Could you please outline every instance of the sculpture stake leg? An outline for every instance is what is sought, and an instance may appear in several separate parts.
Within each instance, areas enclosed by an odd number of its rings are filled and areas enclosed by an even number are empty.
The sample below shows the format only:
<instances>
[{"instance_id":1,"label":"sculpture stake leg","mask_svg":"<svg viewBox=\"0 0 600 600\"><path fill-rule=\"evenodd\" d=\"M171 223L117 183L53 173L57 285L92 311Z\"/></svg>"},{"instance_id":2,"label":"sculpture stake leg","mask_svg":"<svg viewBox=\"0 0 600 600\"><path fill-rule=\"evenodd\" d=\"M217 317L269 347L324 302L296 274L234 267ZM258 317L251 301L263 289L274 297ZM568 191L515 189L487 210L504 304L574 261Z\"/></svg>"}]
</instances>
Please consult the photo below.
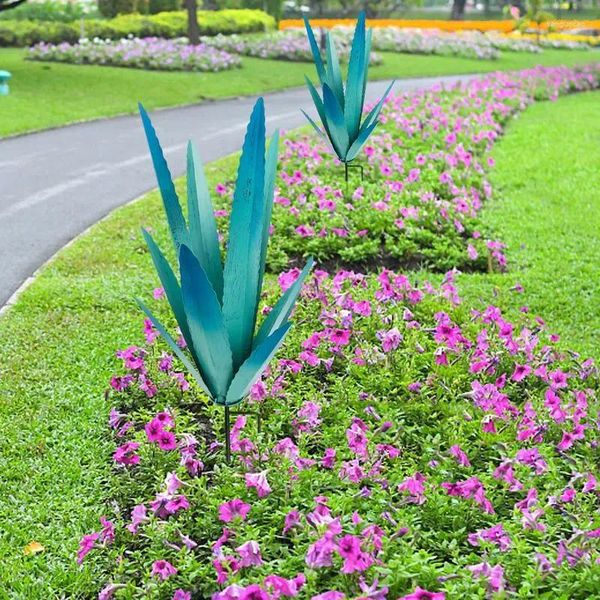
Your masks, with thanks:
<instances>
[{"instance_id":1,"label":"sculpture stake leg","mask_svg":"<svg viewBox=\"0 0 600 600\"><path fill-rule=\"evenodd\" d=\"M231 437L230 412L230 408L226 405L224 409L225 411L225 443L226 463L230 465L231 459Z\"/></svg>"}]
</instances>

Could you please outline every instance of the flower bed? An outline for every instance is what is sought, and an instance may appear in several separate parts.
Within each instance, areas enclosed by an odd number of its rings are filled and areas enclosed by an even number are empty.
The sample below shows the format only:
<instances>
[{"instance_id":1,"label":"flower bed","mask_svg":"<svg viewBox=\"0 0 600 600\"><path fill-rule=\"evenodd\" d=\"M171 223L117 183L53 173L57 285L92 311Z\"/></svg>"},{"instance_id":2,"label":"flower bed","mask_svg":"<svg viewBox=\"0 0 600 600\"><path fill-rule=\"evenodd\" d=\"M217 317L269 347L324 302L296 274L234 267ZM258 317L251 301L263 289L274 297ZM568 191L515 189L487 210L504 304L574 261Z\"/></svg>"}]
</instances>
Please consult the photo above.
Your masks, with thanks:
<instances>
[{"instance_id":1,"label":"flower bed","mask_svg":"<svg viewBox=\"0 0 600 600\"><path fill-rule=\"evenodd\" d=\"M304 62L312 62L312 56L306 34L300 30L287 30L289 31L247 36L233 35L220 35L213 37L205 37L202 41L215 47L230 52L260 58L277 59ZM335 40L341 60L348 61L350 50L351 36L335 36ZM370 65L376 65L382 62L381 57L371 52Z\"/></svg>"},{"instance_id":2,"label":"flower bed","mask_svg":"<svg viewBox=\"0 0 600 600\"><path fill-rule=\"evenodd\" d=\"M499 53L490 41L483 35L462 36L455 34L450 34L437 30L403 29L395 27L373 29L373 49L383 51L390 51L414 54L422 54L448 56L456 56L484 60L492 60L499 57ZM351 29L346 27L337 27L332 30L345 40L351 36Z\"/></svg>"},{"instance_id":3,"label":"flower bed","mask_svg":"<svg viewBox=\"0 0 600 600\"><path fill-rule=\"evenodd\" d=\"M252 416L237 416L231 438L236 459L232 469L222 466L222 446L215 441L215 430L221 428L220 413L206 407L147 323L145 344L120 351L125 370L111 380L115 405L109 421L115 437L115 467L122 473L113 511L101 518L101 528L81 540L79 561L106 551L117 565L102 596L171 598L212 597L216 600L296 597L330 600L346 598L452 598L527 588L535 592L591 591L590 568L599 557L597 509L600 490L592 466L597 441L598 373L592 362L559 353L542 320L526 315L512 322L493 305L470 311L461 305L451 272L439 288L385 270L377 277L342 271L333 276L318 271L306 289L293 321L301 324L267 379L254 387L248 408L263 414L260 432ZM284 290L298 273L288 271L278 278ZM422 588L438 595L419 595Z\"/></svg>"},{"instance_id":4,"label":"flower bed","mask_svg":"<svg viewBox=\"0 0 600 600\"><path fill-rule=\"evenodd\" d=\"M293 597L326 600L357 598L420 600L511 594L526 590L535 597L593 597L597 584L600 491L595 464L598 441L598 371L592 361L557 350L557 337L524 307L518 317L506 315L496 305L463 306L453 270L437 285L383 268L376 276L349 271L317 271L305 288L293 319L296 327L265 378L253 387L246 414L237 416L232 434L233 466L223 465L222 409L208 404L146 320L143 325L145 342L117 352L124 368L111 379L113 407L109 421L115 444L113 458L118 481L98 528L81 539L77 560L112 564L99 597L246 600ZM554 98L560 93L597 87L600 67L580 73L567 69L545 69L488 77L455 90L403 95L388 102L385 124L369 155L387 189L389 176L380 166L386 160L398 171L399 161L390 159L398 148L428 160L478 174L477 184L452 175L455 188L485 185L481 166L504 121L536 99ZM313 138L287 139L281 181L288 195L297 186L321 186L327 160ZM449 178L412 176L411 184L421 180L418 203L399 218L411 221L427 185L434 191L430 203L444 205L438 183L451 187ZM162 289L154 290L153 312L172 325ZM330 200L311 190L296 195L298 211L310 201ZM283 291L294 282L298 270L282 272L276 280ZM272 251L291 230L282 231L276 214ZM280 291L273 288L264 298L265 314ZM480 154L465 143L478 145L480 138L487 141ZM337 217L331 212L324 205L323 224ZM275 212L291 208L280 197ZM316 165L300 171L300 158ZM411 194L401 189L402 208ZM525 291L516 284L511 292L517 296ZM370 206L375 216L389 211Z\"/></svg>"},{"instance_id":5,"label":"flower bed","mask_svg":"<svg viewBox=\"0 0 600 600\"><path fill-rule=\"evenodd\" d=\"M205 44L191 45L181 40L169 40L158 38L132 38L114 42L95 39L94 41L84 40L76 44L63 43L55 45L42 42L30 48L28 52L28 58L41 61L52 61L76 64L88 64L118 66L157 70L182 71L203 71L214 72L226 70L242 66L239 57Z\"/></svg>"},{"instance_id":6,"label":"flower bed","mask_svg":"<svg viewBox=\"0 0 600 600\"><path fill-rule=\"evenodd\" d=\"M269 258L271 269L277 271L289 263L309 254L332 267L341 266L361 268L384 264L393 268L422 266L441 271L454 267L469 270L484 270L505 266L502 245L482 223L479 213L492 193L486 174L492 165L488 155L507 122L536 99L555 98L558 94L598 87L600 67L596 65L578 72L565 68L538 68L517 73L492 75L446 91L442 89L400 95L387 102L380 126L364 150L365 180L361 182L358 173L352 171L351 192L346 194L343 168L330 154L325 143L313 135L293 136L285 140L285 147L280 159L280 182L273 213L273 233ZM219 218L225 225L231 192L231 182L223 182L217 190L222 196Z\"/></svg>"}]
</instances>

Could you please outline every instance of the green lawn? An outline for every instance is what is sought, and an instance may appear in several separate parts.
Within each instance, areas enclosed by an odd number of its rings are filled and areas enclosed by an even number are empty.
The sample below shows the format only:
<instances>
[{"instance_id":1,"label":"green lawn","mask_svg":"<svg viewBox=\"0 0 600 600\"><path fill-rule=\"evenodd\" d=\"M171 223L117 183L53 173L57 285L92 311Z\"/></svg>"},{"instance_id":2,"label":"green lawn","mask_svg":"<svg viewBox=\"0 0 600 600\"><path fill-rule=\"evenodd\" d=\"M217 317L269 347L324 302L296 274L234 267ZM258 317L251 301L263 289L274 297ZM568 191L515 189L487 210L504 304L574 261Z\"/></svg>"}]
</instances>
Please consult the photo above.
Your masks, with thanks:
<instances>
[{"instance_id":1,"label":"green lawn","mask_svg":"<svg viewBox=\"0 0 600 600\"><path fill-rule=\"evenodd\" d=\"M564 97L555 103L541 103L531 106L509 129L509 133L493 151L498 165L491 178L499 201L491 203L484 216L497 233L497 237L507 243L511 271L508 275L492 276L473 275L463 279L471 297L481 294L489 299L493 287L506 288L509 283L521 282L526 292L518 298L536 314L541 314L563 338L569 348L600 359L600 279L598 275L600 255L600 91Z\"/></svg>"},{"instance_id":2,"label":"green lawn","mask_svg":"<svg viewBox=\"0 0 600 600\"><path fill-rule=\"evenodd\" d=\"M97 527L97 518L110 492L110 445L105 426L109 407L102 394L117 363L113 351L140 338L140 315L131 298L155 286L155 278L139 232L140 224L164 228L164 219L156 193L120 209L63 252L24 293L16 305L0 322L0 478L3 483L0 498L0 588L7 598L91 597L96 588L89 567L79 569L73 560L79 536ZM486 212L490 223L510 246L511 273L504 275L464 275L458 283L472 300L480 296L491 299L495 287L499 290L497 302L516 311L518 304L527 303L567 339L568 345L599 356L597 342L600 331L600 285L595 268L600 262L600 171L600 92L594 92L534 105L512 125L495 152L498 163L493 179L502 196ZM212 182L230 176L233 162L229 159L210 166ZM46 551L34 556L23 556L23 547L32 540L42 543ZM525 295L506 292L516 281L525 285Z\"/></svg>"},{"instance_id":3,"label":"green lawn","mask_svg":"<svg viewBox=\"0 0 600 600\"><path fill-rule=\"evenodd\" d=\"M305 73L312 75L314 70L310 64L247 58L243 58L243 68L219 73L173 73L98 66L82 66L24 61L25 51L21 49L0 49L0 68L12 71L11 95L0 98L0 136L4 136L63 125L67 123L134 112L140 99L148 109L194 103L204 100L240 95L254 94L303 85ZM600 60L600 50L586 51L568 51L546 50L540 55L504 52L501 59L494 61L480 61L475 59L383 53L385 63L371 70L372 78L396 78L458 74L527 68L536 64L551 65L562 64L569 65Z\"/></svg>"}]
</instances>

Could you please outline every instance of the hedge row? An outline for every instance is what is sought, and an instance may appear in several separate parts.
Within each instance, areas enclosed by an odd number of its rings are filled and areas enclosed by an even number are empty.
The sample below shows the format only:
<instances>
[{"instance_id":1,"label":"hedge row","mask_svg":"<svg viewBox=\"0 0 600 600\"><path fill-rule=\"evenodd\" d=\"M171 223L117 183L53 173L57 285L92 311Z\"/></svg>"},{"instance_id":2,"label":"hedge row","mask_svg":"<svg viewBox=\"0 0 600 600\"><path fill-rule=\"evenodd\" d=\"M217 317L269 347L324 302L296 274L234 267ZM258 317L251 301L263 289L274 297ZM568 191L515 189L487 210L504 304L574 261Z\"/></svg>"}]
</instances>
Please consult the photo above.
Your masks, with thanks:
<instances>
[{"instance_id":1,"label":"hedge row","mask_svg":"<svg viewBox=\"0 0 600 600\"><path fill-rule=\"evenodd\" d=\"M140 37L156 36L166 38L174 38L187 35L187 18L185 10L175 12L164 12L154 15L141 15L135 14L123 15L107 20L87 20L83 22L65 23L56 23L29 21L0 21L0 46L28 46L43 41L53 43L67 42L76 43L81 37L111 39L120 39L129 35ZM208 35L259 32L275 28L274 18L260 10L239 9L241 10L197 11L201 34Z\"/></svg>"}]
</instances>

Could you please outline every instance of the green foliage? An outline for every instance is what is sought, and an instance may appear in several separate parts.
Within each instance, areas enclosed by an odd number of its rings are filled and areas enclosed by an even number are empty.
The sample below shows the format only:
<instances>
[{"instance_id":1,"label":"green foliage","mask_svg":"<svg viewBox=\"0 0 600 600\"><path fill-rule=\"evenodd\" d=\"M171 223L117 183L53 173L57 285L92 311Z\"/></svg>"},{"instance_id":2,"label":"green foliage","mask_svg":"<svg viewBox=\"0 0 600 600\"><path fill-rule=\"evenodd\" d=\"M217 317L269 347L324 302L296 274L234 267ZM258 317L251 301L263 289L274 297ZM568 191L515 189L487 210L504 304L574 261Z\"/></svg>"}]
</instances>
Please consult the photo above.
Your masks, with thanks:
<instances>
[{"instance_id":1,"label":"green foliage","mask_svg":"<svg viewBox=\"0 0 600 600\"><path fill-rule=\"evenodd\" d=\"M339 160L346 164L351 162L358 154L378 123L378 118L384 102L392 87L392 82L381 99L362 121L365 99L371 43L371 29L367 34L365 24L365 13L361 12L357 22L350 55L347 79L344 87L338 57L332 37L327 32L326 45L326 64L322 59L320 49L308 20L304 18L307 33L317 72L322 88L323 98L321 98L312 82L306 77L306 82L323 127L324 131L303 111L306 117L321 138L328 139Z\"/></svg>"},{"instance_id":2,"label":"green foliage","mask_svg":"<svg viewBox=\"0 0 600 600\"><path fill-rule=\"evenodd\" d=\"M45 0L41 2L27 2L10 11L0 12L0 20L34 20L48 22L70 22L84 18L88 18L97 14L96 10L88 5L78 2L57 2L50 0Z\"/></svg>"},{"instance_id":3,"label":"green foliage","mask_svg":"<svg viewBox=\"0 0 600 600\"><path fill-rule=\"evenodd\" d=\"M175 11L181 9L182 4L181 0L98 0L98 7L102 15L109 18L113 18L120 14L140 13L145 14L154 14L166 11Z\"/></svg>"},{"instance_id":4,"label":"green foliage","mask_svg":"<svg viewBox=\"0 0 600 600\"><path fill-rule=\"evenodd\" d=\"M88 38L96 37L115 40L132 35L136 37L152 37L175 38L187 35L187 13L184 11L161 12L155 15L126 14L105 20L90 19L85 21L82 29L81 23L38 22L26 20L18 21L0 21L0 46L27 46L43 41L51 43L69 42L75 44L83 35ZM198 11L198 19L201 35L209 35L258 32L270 30L275 26L274 18L259 10L241 9L243 10Z\"/></svg>"},{"instance_id":5,"label":"green foliage","mask_svg":"<svg viewBox=\"0 0 600 600\"><path fill-rule=\"evenodd\" d=\"M248 126L239 166L231 216L230 235L226 260L222 266L217 228L206 180L196 152L190 143L188 150L187 189L188 203L188 223L185 218L155 131L146 112L140 107L141 114L181 274L179 282L165 257L148 232L143 231L160 280L192 359L193 365L163 326L140 300L140 306L194 378L202 390L218 404L230 406L242 401L280 346L290 326L288 320L304 279L310 270L310 261L298 283L286 292L254 336L264 274L278 155L278 133L274 134L265 160L265 124L264 103L262 98L257 101Z\"/></svg>"}]
</instances>

